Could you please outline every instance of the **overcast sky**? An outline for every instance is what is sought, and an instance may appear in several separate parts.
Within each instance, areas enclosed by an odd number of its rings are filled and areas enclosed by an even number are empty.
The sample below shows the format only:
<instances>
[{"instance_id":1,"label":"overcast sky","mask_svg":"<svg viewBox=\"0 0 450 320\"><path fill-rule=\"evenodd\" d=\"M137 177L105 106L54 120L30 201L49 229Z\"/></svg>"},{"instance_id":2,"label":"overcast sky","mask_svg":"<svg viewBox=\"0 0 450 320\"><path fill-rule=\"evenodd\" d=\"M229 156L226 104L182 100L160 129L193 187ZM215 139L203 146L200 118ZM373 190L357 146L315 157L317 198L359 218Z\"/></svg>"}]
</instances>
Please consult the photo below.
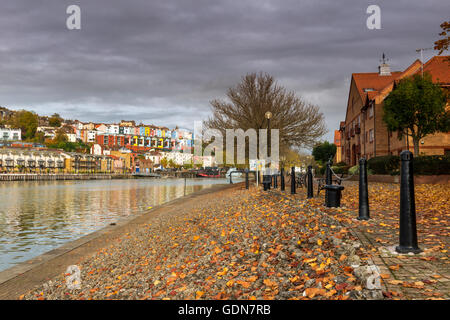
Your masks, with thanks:
<instances>
[{"instance_id":1,"label":"overcast sky","mask_svg":"<svg viewBox=\"0 0 450 320\"><path fill-rule=\"evenodd\" d=\"M306 100L318 105L324 113L329 132L324 138L331 140L340 120L344 120L351 72L376 72L381 55L385 51L393 70L402 70L419 57L415 49L432 47L440 31L439 25L450 17L450 0L344 1L326 0L83 0L0 0L0 106L16 109L25 108L46 116L56 112L67 118L86 121L109 122L132 119L150 124L193 128L194 121L206 119L210 112L209 100L225 97L226 88L236 84L245 73L262 71L272 74L278 82ZM366 26L366 9L371 3L381 6L381 30L369 30ZM66 8L73 4L81 6L81 30L68 30L66 26ZM435 51L426 51L426 60L433 55Z\"/></svg>"}]
</instances>

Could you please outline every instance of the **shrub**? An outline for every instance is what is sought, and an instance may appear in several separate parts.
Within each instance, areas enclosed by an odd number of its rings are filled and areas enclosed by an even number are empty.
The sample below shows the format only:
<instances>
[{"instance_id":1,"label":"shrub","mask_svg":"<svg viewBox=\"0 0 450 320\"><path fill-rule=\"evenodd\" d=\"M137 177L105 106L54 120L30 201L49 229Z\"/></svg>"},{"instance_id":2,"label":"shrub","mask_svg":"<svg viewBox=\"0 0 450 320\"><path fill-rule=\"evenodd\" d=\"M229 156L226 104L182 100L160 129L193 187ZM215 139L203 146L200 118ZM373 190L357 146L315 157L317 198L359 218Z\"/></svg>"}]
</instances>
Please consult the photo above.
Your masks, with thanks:
<instances>
[{"instance_id":1,"label":"shrub","mask_svg":"<svg viewBox=\"0 0 450 320\"><path fill-rule=\"evenodd\" d=\"M318 168L319 169L315 171L319 173L319 175L324 175L326 171L326 165L324 166L322 166Z\"/></svg>"},{"instance_id":2,"label":"shrub","mask_svg":"<svg viewBox=\"0 0 450 320\"><path fill-rule=\"evenodd\" d=\"M346 166L340 166L336 165L331 167L332 169L335 173L336 174L347 174L349 169L350 169L350 166L344 165Z\"/></svg>"},{"instance_id":3,"label":"shrub","mask_svg":"<svg viewBox=\"0 0 450 320\"><path fill-rule=\"evenodd\" d=\"M420 156L414 159L414 175L441 175L450 174L450 156L439 155L437 156Z\"/></svg>"},{"instance_id":4,"label":"shrub","mask_svg":"<svg viewBox=\"0 0 450 320\"><path fill-rule=\"evenodd\" d=\"M349 175L353 175L356 174L359 169L359 165L356 165L354 166L350 168L349 167L348 173Z\"/></svg>"},{"instance_id":5,"label":"shrub","mask_svg":"<svg viewBox=\"0 0 450 320\"><path fill-rule=\"evenodd\" d=\"M450 174L450 156L439 155L437 156L419 156L414 158L414 175L439 175ZM369 159L368 164L368 169L374 174L381 174L400 175L400 156L381 156Z\"/></svg>"},{"instance_id":6,"label":"shrub","mask_svg":"<svg viewBox=\"0 0 450 320\"><path fill-rule=\"evenodd\" d=\"M390 174L396 170L398 170L400 165L400 160L399 156L394 156L391 155L387 156L381 156L372 158L368 160L368 169L372 171L375 174Z\"/></svg>"}]
</instances>

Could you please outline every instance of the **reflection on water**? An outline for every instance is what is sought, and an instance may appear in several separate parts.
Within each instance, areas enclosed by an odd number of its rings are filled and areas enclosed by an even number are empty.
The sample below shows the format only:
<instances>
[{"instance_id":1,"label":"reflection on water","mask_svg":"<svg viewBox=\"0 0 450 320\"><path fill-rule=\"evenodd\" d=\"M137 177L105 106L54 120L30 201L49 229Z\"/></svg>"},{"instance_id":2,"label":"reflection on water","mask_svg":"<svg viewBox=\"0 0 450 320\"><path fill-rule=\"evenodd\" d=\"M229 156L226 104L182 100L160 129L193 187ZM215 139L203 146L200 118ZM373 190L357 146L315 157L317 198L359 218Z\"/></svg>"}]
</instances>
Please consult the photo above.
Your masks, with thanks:
<instances>
[{"instance_id":1,"label":"reflection on water","mask_svg":"<svg viewBox=\"0 0 450 320\"><path fill-rule=\"evenodd\" d=\"M78 238L101 228L124 217L140 213L149 207L164 203L184 195L185 179L138 179L135 180L59 181L23 182L6 182L0 183L0 271L60 246L64 243ZM186 194L210 187L214 184L223 184L228 182L224 179L186 179Z\"/></svg>"}]
</instances>

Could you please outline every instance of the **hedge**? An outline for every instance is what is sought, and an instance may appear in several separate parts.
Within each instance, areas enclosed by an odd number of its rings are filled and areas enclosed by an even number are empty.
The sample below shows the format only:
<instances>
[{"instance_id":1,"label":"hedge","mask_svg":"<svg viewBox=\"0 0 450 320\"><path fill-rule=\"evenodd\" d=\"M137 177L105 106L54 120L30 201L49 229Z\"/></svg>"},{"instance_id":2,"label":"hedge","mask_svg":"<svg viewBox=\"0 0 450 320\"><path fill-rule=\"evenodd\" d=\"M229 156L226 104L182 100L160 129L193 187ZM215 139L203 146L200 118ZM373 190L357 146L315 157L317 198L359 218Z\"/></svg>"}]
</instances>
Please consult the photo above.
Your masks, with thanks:
<instances>
[{"instance_id":1,"label":"hedge","mask_svg":"<svg viewBox=\"0 0 450 320\"><path fill-rule=\"evenodd\" d=\"M420 156L414 159L414 174L419 175L446 175L450 174L450 156Z\"/></svg>"},{"instance_id":2,"label":"hedge","mask_svg":"<svg viewBox=\"0 0 450 320\"><path fill-rule=\"evenodd\" d=\"M400 160L399 156L395 156L389 155L387 156L381 156L372 158L368 160L368 169L372 171L374 175L375 174L390 174L394 173L399 170L400 166Z\"/></svg>"},{"instance_id":3,"label":"hedge","mask_svg":"<svg viewBox=\"0 0 450 320\"><path fill-rule=\"evenodd\" d=\"M445 175L450 174L450 156L439 155L437 156L419 156L414 158L414 175ZM368 160L368 169L372 171L373 174L383 174L398 175L400 172L400 156L381 156L379 157L375 157Z\"/></svg>"},{"instance_id":4,"label":"hedge","mask_svg":"<svg viewBox=\"0 0 450 320\"><path fill-rule=\"evenodd\" d=\"M340 166L336 165L331 167L333 171L337 174L348 174L348 170L352 167L350 166Z\"/></svg>"}]
</instances>

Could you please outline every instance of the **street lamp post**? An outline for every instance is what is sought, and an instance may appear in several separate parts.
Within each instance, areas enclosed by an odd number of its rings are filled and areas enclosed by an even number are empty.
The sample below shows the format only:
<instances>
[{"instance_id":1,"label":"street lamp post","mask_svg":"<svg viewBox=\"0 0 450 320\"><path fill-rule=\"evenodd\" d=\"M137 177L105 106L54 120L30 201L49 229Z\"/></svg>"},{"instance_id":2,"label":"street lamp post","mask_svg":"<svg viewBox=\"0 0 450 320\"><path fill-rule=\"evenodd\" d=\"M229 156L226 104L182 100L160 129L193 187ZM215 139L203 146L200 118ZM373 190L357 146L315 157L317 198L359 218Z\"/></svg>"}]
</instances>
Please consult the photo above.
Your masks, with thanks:
<instances>
[{"instance_id":1,"label":"street lamp post","mask_svg":"<svg viewBox=\"0 0 450 320\"><path fill-rule=\"evenodd\" d=\"M272 113L269 111L268 110L265 114L265 118L267 119L267 126L268 130L267 135L267 154L270 154L270 120L272 117ZM265 175L263 175L263 181L267 181L268 180L264 178L267 177L268 179L267 175L267 171ZM268 161L267 160L266 166L268 165ZM266 154L265 153L264 158L266 158ZM271 181L271 176L269 172L270 178Z\"/></svg>"},{"instance_id":2,"label":"street lamp post","mask_svg":"<svg viewBox=\"0 0 450 320\"><path fill-rule=\"evenodd\" d=\"M267 136L267 153L270 154L270 120L272 117L272 113L269 111L268 110L265 114L265 118L267 119L267 125L268 129Z\"/></svg>"}]
</instances>

